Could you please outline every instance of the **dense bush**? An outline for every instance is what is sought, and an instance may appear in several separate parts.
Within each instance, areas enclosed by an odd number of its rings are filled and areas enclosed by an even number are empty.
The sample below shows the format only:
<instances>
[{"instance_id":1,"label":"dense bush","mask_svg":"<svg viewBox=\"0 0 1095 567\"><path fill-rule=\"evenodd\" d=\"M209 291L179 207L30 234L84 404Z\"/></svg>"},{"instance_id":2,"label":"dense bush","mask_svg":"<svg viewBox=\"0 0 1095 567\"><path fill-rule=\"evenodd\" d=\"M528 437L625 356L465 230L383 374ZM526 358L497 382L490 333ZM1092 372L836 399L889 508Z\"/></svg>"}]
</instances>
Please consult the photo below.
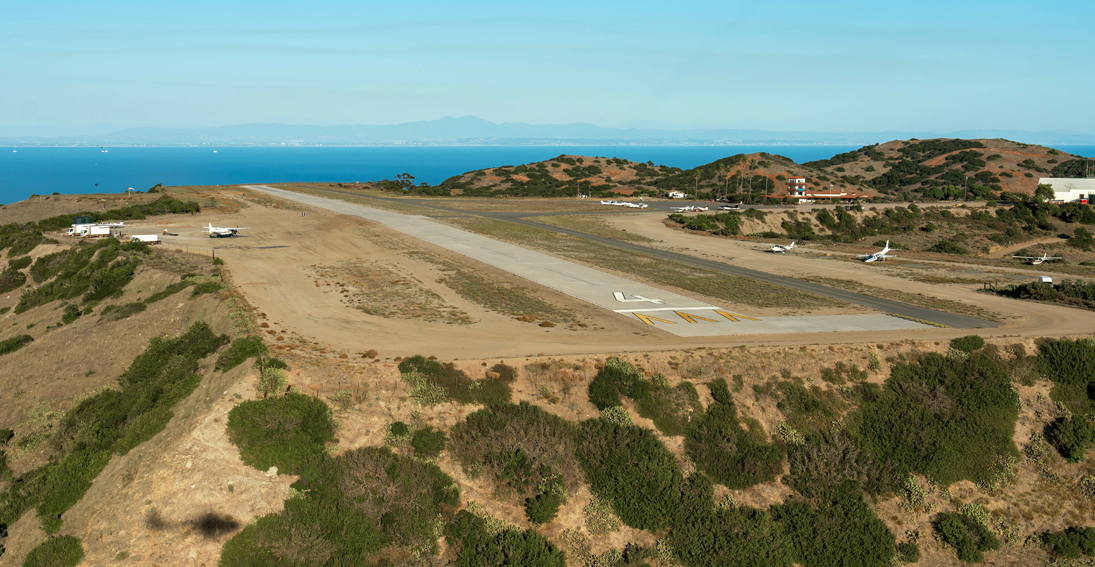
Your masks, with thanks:
<instances>
[{"instance_id":1,"label":"dense bush","mask_svg":"<svg viewBox=\"0 0 1095 567\"><path fill-rule=\"evenodd\" d=\"M324 443L335 441L331 410L323 401L293 392L286 395L242 402L230 411L227 424L228 437L239 447L241 460L248 465L264 471L275 465L281 474L300 474L305 467L313 466L325 453Z\"/></svg>"},{"instance_id":2,"label":"dense bush","mask_svg":"<svg viewBox=\"0 0 1095 567\"><path fill-rule=\"evenodd\" d=\"M1056 420L1047 427L1047 438L1068 462L1073 463L1082 461L1087 451L1095 438L1095 424L1089 416L1074 416Z\"/></svg>"},{"instance_id":3,"label":"dense bush","mask_svg":"<svg viewBox=\"0 0 1095 567\"><path fill-rule=\"evenodd\" d=\"M954 548L960 560L972 563L981 563L984 559L983 552L998 549L1001 545L999 540L988 528L971 516L959 513L941 513L933 521L933 528L943 542Z\"/></svg>"},{"instance_id":4,"label":"dense bush","mask_svg":"<svg viewBox=\"0 0 1095 567\"><path fill-rule=\"evenodd\" d=\"M1084 528L1077 528L1073 527L1061 532L1055 532L1043 534L1042 541L1048 551L1053 554L1070 558L1078 558L1082 555L1095 556L1095 528L1090 527Z\"/></svg>"},{"instance_id":5,"label":"dense bush","mask_svg":"<svg viewBox=\"0 0 1095 567\"><path fill-rule=\"evenodd\" d=\"M617 425L601 419L582 421L577 451L585 477L595 494L612 502L613 509L624 523L637 529L656 530L668 528L672 518L678 507L680 498L678 488L683 481L683 476L672 454L650 430L636 426Z\"/></svg>"},{"instance_id":6,"label":"dense bush","mask_svg":"<svg viewBox=\"0 0 1095 567\"><path fill-rule=\"evenodd\" d=\"M556 491L548 491L526 499L525 505L526 515L531 523L538 525L550 522L555 518L559 509L566 501L565 495Z\"/></svg>"},{"instance_id":7,"label":"dense bush","mask_svg":"<svg viewBox=\"0 0 1095 567\"><path fill-rule=\"evenodd\" d=\"M445 533L448 544L457 554L454 564L458 567L499 567L503 566L524 567L564 567L566 563L565 554L534 530L521 531L513 528L503 530L493 535L488 530L484 520L465 511L460 511L454 521L446 527Z\"/></svg>"},{"instance_id":8,"label":"dense bush","mask_svg":"<svg viewBox=\"0 0 1095 567\"><path fill-rule=\"evenodd\" d=\"M138 356L118 380L120 390L109 389L83 400L65 414L54 429L49 442L57 458L49 463L22 476L9 491L0 496L0 524L12 524L27 508L36 508L45 530L51 533L60 528L60 515L81 499L93 480L109 461L112 454L125 454L134 447L159 432L173 416L171 408L191 393L199 384L198 361L213 352L227 341L227 337L216 336L205 323L197 323L177 339L152 338L148 348Z\"/></svg>"},{"instance_id":9,"label":"dense bush","mask_svg":"<svg viewBox=\"0 0 1095 567\"><path fill-rule=\"evenodd\" d=\"M803 565L847 565L884 567L888 565L895 554L895 537L864 500L857 487L852 483L847 482L830 488L830 493L816 502L793 501L773 507L770 511L774 518L782 525L787 537L787 541L797 562Z\"/></svg>"},{"instance_id":10,"label":"dense bush","mask_svg":"<svg viewBox=\"0 0 1095 567\"><path fill-rule=\"evenodd\" d=\"M704 415L692 422L685 440L685 448L690 459L715 482L736 489L746 488L752 485L773 480L782 470L782 454L777 447L767 442L767 436L758 421L746 419L747 431L740 426L734 402L725 381L720 379L707 384L714 399Z\"/></svg>"},{"instance_id":11,"label":"dense bush","mask_svg":"<svg viewBox=\"0 0 1095 567\"><path fill-rule=\"evenodd\" d=\"M0 294L5 294L18 288L25 284L27 277L23 272L11 269L8 269L0 273Z\"/></svg>"},{"instance_id":12,"label":"dense bush","mask_svg":"<svg viewBox=\"0 0 1095 567\"><path fill-rule=\"evenodd\" d=\"M672 436L683 435L691 421L702 414L702 406L694 386L688 382L683 382L675 387L670 387L665 379L659 376L659 380L648 380L630 363L617 359L610 359L589 384L588 389L590 401L602 411L622 404L621 395L634 399L639 415L652 420L657 428L664 434Z\"/></svg>"},{"instance_id":13,"label":"dense bush","mask_svg":"<svg viewBox=\"0 0 1095 567\"><path fill-rule=\"evenodd\" d=\"M828 492L833 486L839 486L848 481L856 483L867 493L878 494L889 491L893 473L877 463L860 449L855 439L843 430L835 430L821 434L809 434L801 445L791 445L788 449L788 473L781 481L809 499Z\"/></svg>"},{"instance_id":14,"label":"dense bush","mask_svg":"<svg viewBox=\"0 0 1095 567\"><path fill-rule=\"evenodd\" d=\"M789 567L792 562L791 548L784 533L783 527L766 511L743 506L728 508L716 508L713 504L711 483L701 474L694 474L682 489L682 499L668 536L670 545L683 564L689 567L720 567L728 565L743 567Z\"/></svg>"},{"instance_id":15,"label":"dense bush","mask_svg":"<svg viewBox=\"0 0 1095 567\"><path fill-rule=\"evenodd\" d=\"M133 302L124 304L106 306L101 312L99 322L106 322L124 319L143 312L147 310L147 305L142 302Z\"/></svg>"},{"instance_id":16,"label":"dense bush","mask_svg":"<svg viewBox=\"0 0 1095 567\"><path fill-rule=\"evenodd\" d=\"M565 490L575 490L581 482L581 470L576 453L576 425L523 400L520 404L505 404L493 405L468 415L465 420L456 424L451 430L449 448L452 455L469 475L485 474L496 483L503 493L507 492L520 501L538 494L542 483L554 474L560 475Z\"/></svg>"},{"instance_id":17,"label":"dense bush","mask_svg":"<svg viewBox=\"0 0 1095 567\"><path fill-rule=\"evenodd\" d=\"M226 371L232 369L250 358L266 354L269 351L260 336L249 336L238 338L232 342L229 348L219 355L215 366L217 370Z\"/></svg>"},{"instance_id":18,"label":"dense bush","mask_svg":"<svg viewBox=\"0 0 1095 567\"><path fill-rule=\"evenodd\" d=\"M205 281L194 284L191 297L196 297L200 295L219 292L224 289L224 285L220 281Z\"/></svg>"},{"instance_id":19,"label":"dense bush","mask_svg":"<svg viewBox=\"0 0 1095 567\"><path fill-rule=\"evenodd\" d=\"M396 555L388 557L398 564L399 550L406 555L436 555L440 527L451 518L451 511L459 502L459 491L452 479L434 465L394 454L387 448L366 447L353 450L333 459L323 454L323 444L317 438L307 452L320 454L314 471L296 484L303 494L286 501L284 511L260 518L227 542L222 551L221 564L227 567L274 565L357 565L374 564L379 550L389 545Z\"/></svg>"},{"instance_id":20,"label":"dense bush","mask_svg":"<svg viewBox=\"0 0 1095 567\"><path fill-rule=\"evenodd\" d=\"M430 426L416 430L411 440L411 446L415 449L415 454L427 457L437 457L444 450L447 439L445 432L434 429Z\"/></svg>"},{"instance_id":21,"label":"dense bush","mask_svg":"<svg viewBox=\"0 0 1095 567\"><path fill-rule=\"evenodd\" d=\"M37 223L37 228L41 230L60 230L71 226L72 219L77 216L86 216L91 218L93 223L110 220L143 220L150 216L173 214L191 214L200 212L200 207L196 202L190 201L185 202L166 196L162 196L156 200L146 203L136 204L104 211L92 211L60 215L42 220Z\"/></svg>"},{"instance_id":22,"label":"dense bush","mask_svg":"<svg viewBox=\"0 0 1095 567\"><path fill-rule=\"evenodd\" d=\"M952 339L950 343L951 348L962 352L971 353L984 347L985 343L984 339L978 335L970 335L959 338Z\"/></svg>"},{"instance_id":23,"label":"dense bush","mask_svg":"<svg viewBox=\"0 0 1095 567\"><path fill-rule=\"evenodd\" d=\"M415 355L400 362L398 367L405 381L410 382L415 389L432 386L442 388L449 399L462 404L496 404L508 402L511 396L510 382L515 374L507 373L504 377L474 381L451 363L441 363L435 360L430 360L420 355ZM420 402L424 402L421 396L415 396ZM428 400L436 403L441 400Z\"/></svg>"},{"instance_id":24,"label":"dense bush","mask_svg":"<svg viewBox=\"0 0 1095 567\"><path fill-rule=\"evenodd\" d=\"M909 541L896 544L896 551L899 560L905 563L915 563L919 562L921 556L919 547L916 543Z\"/></svg>"},{"instance_id":25,"label":"dense bush","mask_svg":"<svg viewBox=\"0 0 1095 567\"><path fill-rule=\"evenodd\" d=\"M50 538L40 544L28 553L22 565L26 567L74 567L80 563L84 557L81 540L75 537L66 535Z\"/></svg>"},{"instance_id":26,"label":"dense bush","mask_svg":"<svg viewBox=\"0 0 1095 567\"><path fill-rule=\"evenodd\" d=\"M21 270L31 265L32 259L28 256L21 256L23 257L14 258L9 261L7 269L14 270Z\"/></svg>"},{"instance_id":27,"label":"dense bush","mask_svg":"<svg viewBox=\"0 0 1095 567\"><path fill-rule=\"evenodd\" d=\"M878 463L893 467L893 483L905 478L912 472L920 473L945 486L966 478L977 483L990 483L996 472L996 465L1004 455L1019 456L1012 438L1020 404L1006 368L994 358L975 352L966 360L932 354L922 356L914 363L898 363L893 365L890 377L881 389L868 385L860 389L861 407L848 418L860 446Z\"/></svg>"},{"instance_id":28,"label":"dense bush","mask_svg":"<svg viewBox=\"0 0 1095 567\"><path fill-rule=\"evenodd\" d=\"M29 335L23 334L25 335L19 335L0 341L0 356L14 352L35 340Z\"/></svg>"},{"instance_id":29,"label":"dense bush","mask_svg":"<svg viewBox=\"0 0 1095 567\"><path fill-rule=\"evenodd\" d=\"M1038 351L1037 364L1040 371L1049 379L1059 384L1087 383L1092 381L1095 376L1095 341L1084 339L1077 340L1063 339L1044 339L1038 343Z\"/></svg>"}]
</instances>

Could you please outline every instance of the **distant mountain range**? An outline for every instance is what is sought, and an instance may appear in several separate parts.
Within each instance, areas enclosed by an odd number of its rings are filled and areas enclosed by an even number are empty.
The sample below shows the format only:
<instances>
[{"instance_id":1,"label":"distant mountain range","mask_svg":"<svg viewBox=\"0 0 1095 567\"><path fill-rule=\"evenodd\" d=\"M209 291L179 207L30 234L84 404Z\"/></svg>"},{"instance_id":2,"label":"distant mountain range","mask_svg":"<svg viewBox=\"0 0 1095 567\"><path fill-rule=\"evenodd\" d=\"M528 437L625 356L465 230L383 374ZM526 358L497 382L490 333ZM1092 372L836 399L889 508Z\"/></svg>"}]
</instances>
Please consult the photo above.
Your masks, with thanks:
<instances>
[{"instance_id":1,"label":"distant mountain range","mask_svg":"<svg viewBox=\"0 0 1095 567\"><path fill-rule=\"evenodd\" d=\"M495 123L471 116L388 125L350 125L328 126L270 124L249 124L212 128L134 128L100 135L43 137L0 135L0 145L11 146L390 146L561 146L573 145L606 146L649 145L667 146L708 145L865 145L897 139L958 138L972 139L1001 138L1042 145L1095 145L1095 133L1046 131L1040 132L1009 130L969 130L950 132L885 131L881 132L839 132L775 131L748 129L703 129L609 128L583 123L542 125L522 123Z\"/></svg>"}]
</instances>

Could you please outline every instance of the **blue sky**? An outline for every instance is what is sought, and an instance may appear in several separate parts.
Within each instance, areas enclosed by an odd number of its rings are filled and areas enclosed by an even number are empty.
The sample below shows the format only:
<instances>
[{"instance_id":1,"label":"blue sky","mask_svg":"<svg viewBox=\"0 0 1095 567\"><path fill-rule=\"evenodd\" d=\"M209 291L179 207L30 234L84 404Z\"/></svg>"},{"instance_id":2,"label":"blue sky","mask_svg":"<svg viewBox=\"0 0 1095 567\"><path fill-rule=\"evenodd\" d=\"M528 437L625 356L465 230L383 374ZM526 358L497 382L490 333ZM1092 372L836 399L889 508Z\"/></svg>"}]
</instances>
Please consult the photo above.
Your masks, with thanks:
<instances>
[{"instance_id":1,"label":"blue sky","mask_svg":"<svg viewBox=\"0 0 1095 567\"><path fill-rule=\"evenodd\" d=\"M1003 129L1095 132L1095 46L1090 35L1095 3L1075 1L1048 3L1004 1L841 2L553 2L530 6L517 2L450 2L237 1L21 0L0 6L0 134L98 133L133 126L204 127L259 122L298 124L387 124L469 114L496 122L564 123L584 122L607 126L754 128L773 130L848 131Z\"/></svg>"}]
</instances>

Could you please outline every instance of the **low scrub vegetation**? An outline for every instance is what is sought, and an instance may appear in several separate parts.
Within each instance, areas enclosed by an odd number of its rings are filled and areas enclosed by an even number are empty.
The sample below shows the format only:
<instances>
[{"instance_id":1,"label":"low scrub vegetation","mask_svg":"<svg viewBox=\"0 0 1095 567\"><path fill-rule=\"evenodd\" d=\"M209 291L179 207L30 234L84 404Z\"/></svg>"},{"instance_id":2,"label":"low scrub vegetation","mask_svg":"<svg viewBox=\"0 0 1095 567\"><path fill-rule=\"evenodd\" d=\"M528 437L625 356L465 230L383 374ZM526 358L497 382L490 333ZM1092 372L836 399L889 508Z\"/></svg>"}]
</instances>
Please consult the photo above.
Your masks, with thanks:
<instances>
[{"instance_id":1,"label":"low scrub vegetation","mask_svg":"<svg viewBox=\"0 0 1095 567\"><path fill-rule=\"evenodd\" d=\"M125 454L134 447L162 430L173 415L171 409L199 385L198 361L215 351L227 341L227 337L215 335L205 323L196 323L184 334L174 339L153 338L145 351L138 356L118 380L118 389L107 389L82 401L64 415L48 441L57 457L49 463L27 473L10 485L8 491L0 495L0 525L11 525L27 509L36 508L43 527L49 533L55 533L61 526L61 514L81 499L93 480L114 454Z\"/></svg>"},{"instance_id":2,"label":"low scrub vegetation","mask_svg":"<svg viewBox=\"0 0 1095 567\"><path fill-rule=\"evenodd\" d=\"M417 355L400 361L398 368L404 381L411 385L414 390L411 396L424 405L432 405L450 400L462 404L495 404L508 402L511 395L510 383L513 378L488 378L478 381L473 380L451 363L442 363Z\"/></svg>"},{"instance_id":3,"label":"low scrub vegetation","mask_svg":"<svg viewBox=\"0 0 1095 567\"><path fill-rule=\"evenodd\" d=\"M30 335L22 334L0 341L0 356L14 352L31 343L34 339Z\"/></svg>"},{"instance_id":4,"label":"low scrub vegetation","mask_svg":"<svg viewBox=\"0 0 1095 567\"><path fill-rule=\"evenodd\" d=\"M74 567L82 561L84 556L81 539L67 535L49 538L29 552L23 562L23 567Z\"/></svg>"},{"instance_id":5,"label":"low scrub vegetation","mask_svg":"<svg viewBox=\"0 0 1095 567\"><path fill-rule=\"evenodd\" d=\"M861 405L851 418L852 429L860 445L880 466L893 467L893 482L906 478L910 472L922 474L945 486L964 479L983 484L992 482L1002 456L1018 457L1018 451L1012 440L1019 407L1018 392L1013 388L1006 368L997 359L975 352L966 359L929 354L921 356L916 362L894 364L889 378L881 388L870 384L860 385Z\"/></svg>"},{"instance_id":6,"label":"low scrub vegetation","mask_svg":"<svg viewBox=\"0 0 1095 567\"><path fill-rule=\"evenodd\" d=\"M301 474L306 467L313 466L325 455L325 444L334 441L334 432L330 408L321 400L293 392L284 396L268 397L261 400L246 401L234 407L229 413L227 428L229 438L239 447L241 460L248 465L264 471L272 467L285 474Z\"/></svg>"},{"instance_id":7,"label":"low scrub vegetation","mask_svg":"<svg viewBox=\"0 0 1095 567\"><path fill-rule=\"evenodd\" d=\"M691 424L685 442L685 448L692 461L715 482L736 489L746 488L755 484L772 481L782 471L782 453L778 447L769 443L765 432L758 421L750 419L745 420L745 430L740 424L735 404L725 381L720 379L707 384L715 401L708 407L705 414Z\"/></svg>"},{"instance_id":8,"label":"low scrub vegetation","mask_svg":"<svg viewBox=\"0 0 1095 567\"><path fill-rule=\"evenodd\" d=\"M696 389L690 382L684 381L672 388L666 378L660 374L648 380L630 363L617 359L609 359L588 386L590 401L602 411L621 405L621 395L634 400L639 415L652 420L657 428L665 435L674 436L684 435L693 419L701 415L703 409Z\"/></svg>"}]
</instances>

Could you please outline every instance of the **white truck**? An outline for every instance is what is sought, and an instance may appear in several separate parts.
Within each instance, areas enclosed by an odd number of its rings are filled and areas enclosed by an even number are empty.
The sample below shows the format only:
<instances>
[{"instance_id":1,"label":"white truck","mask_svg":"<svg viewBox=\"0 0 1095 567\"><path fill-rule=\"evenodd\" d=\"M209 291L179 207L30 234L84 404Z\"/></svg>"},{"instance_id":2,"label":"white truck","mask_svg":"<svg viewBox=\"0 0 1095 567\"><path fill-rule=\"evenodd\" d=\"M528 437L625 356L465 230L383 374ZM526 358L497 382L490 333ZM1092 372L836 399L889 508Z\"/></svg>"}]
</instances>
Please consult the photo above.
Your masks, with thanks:
<instances>
[{"instance_id":1,"label":"white truck","mask_svg":"<svg viewBox=\"0 0 1095 567\"><path fill-rule=\"evenodd\" d=\"M150 245L155 245L160 243L158 236L159 235L153 234L149 235L133 235L129 238L131 242L143 242Z\"/></svg>"},{"instance_id":2,"label":"white truck","mask_svg":"<svg viewBox=\"0 0 1095 567\"><path fill-rule=\"evenodd\" d=\"M112 227L103 225L91 225L81 229L80 236L87 238L110 237Z\"/></svg>"}]
</instances>

